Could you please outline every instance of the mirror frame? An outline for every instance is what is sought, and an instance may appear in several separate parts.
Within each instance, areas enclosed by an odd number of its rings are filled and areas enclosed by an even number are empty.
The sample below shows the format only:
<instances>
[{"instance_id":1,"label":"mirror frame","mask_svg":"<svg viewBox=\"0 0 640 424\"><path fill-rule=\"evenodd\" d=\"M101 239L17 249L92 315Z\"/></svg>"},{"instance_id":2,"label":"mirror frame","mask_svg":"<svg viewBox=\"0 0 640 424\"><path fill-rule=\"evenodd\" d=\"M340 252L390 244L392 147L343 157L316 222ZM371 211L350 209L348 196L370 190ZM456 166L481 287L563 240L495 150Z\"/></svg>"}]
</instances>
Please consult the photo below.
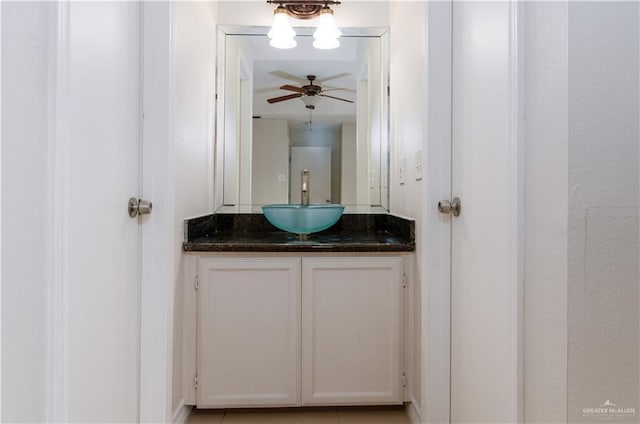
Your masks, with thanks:
<instances>
[{"instance_id":1,"label":"mirror frame","mask_svg":"<svg viewBox=\"0 0 640 424\"><path fill-rule=\"evenodd\" d=\"M239 140L234 131L235 143L231 152L227 142L230 138L228 133L225 112L231 99L225 96L226 72L226 47L229 36L266 36L269 27L217 25L217 53L215 71L215 95L216 107L214 161L215 165L214 198L216 212L231 212L261 213L260 205L242 203L239 198L241 160L239 151L253 140ZM380 38L380 71L382 76L380 91L380 158L379 175L375 175L379 179L380 204L363 204L347 205L346 213L389 213L390 197L390 99L389 95L390 73L389 28L368 27L370 28L341 28L342 37L373 38ZM296 27L297 36L311 37L315 28ZM229 169L227 156L231 153L235 154L233 167ZM240 72L245 72L249 64L243 63ZM234 184L228 184L229 179L234 179ZM370 185L369 178L366 185ZM251 113L246 115L251 118Z\"/></svg>"}]
</instances>

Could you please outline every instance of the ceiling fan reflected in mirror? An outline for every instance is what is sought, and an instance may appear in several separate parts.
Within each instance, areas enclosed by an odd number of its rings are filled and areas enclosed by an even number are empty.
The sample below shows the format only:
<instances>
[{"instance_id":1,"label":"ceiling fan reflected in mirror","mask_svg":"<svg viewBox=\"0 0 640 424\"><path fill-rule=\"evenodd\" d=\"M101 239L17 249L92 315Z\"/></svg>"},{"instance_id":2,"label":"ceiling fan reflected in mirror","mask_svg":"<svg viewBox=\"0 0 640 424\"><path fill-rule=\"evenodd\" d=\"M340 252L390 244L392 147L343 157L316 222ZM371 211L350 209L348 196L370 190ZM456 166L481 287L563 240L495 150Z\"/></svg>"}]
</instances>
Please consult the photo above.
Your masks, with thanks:
<instances>
[{"instance_id":1,"label":"ceiling fan reflected in mirror","mask_svg":"<svg viewBox=\"0 0 640 424\"><path fill-rule=\"evenodd\" d=\"M324 94L324 93L328 91L347 90L344 88L334 88L323 90L321 86L313 83L316 79L316 75L306 75L309 83L300 87L288 84L282 85L279 89L296 92L292 94L267 99L267 102L271 104L280 102L292 99L299 98L305 103L305 108L314 110L321 97L325 97L350 103L354 103L354 101L347 99ZM350 74L341 74L322 79L317 81L317 84L321 83L321 82L349 75Z\"/></svg>"}]
</instances>

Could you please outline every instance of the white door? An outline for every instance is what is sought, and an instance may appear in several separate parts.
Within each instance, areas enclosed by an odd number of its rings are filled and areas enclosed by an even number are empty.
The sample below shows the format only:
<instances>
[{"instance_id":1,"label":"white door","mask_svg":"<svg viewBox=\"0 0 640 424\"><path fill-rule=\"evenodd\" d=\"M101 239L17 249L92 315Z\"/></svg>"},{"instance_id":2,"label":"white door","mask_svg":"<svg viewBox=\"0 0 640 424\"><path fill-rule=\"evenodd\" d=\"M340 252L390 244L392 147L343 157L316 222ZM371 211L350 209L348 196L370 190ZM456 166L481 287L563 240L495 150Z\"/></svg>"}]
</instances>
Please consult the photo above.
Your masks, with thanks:
<instances>
[{"instance_id":1,"label":"white door","mask_svg":"<svg viewBox=\"0 0 640 424\"><path fill-rule=\"evenodd\" d=\"M290 203L301 203L301 171L305 169L309 170L309 183L310 203L331 203L331 147L291 147L291 168Z\"/></svg>"},{"instance_id":2,"label":"white door","mask_svg":"<svg viewBox=\"0 0 640 424\"><path fill-rule=\"evenodd\" d=\"M452 195L462 199L461 215L452 219L451 344L451 422L518 422L519 395L518 370L518 284L516 259L518 248L516 240L517 210L514 193L518 186L516 133L517 125L516 68L515 2L453 2L452 151Z\"/></svg>"},{"instance_id":3,"label":"white door","mask_svg":"<svg viewBox=\"0 0 640 424\"><path fill-rule=\"evenodd\" d=\"M402 292L402 257L363 257L357 258L328 257L324 258L302 258L302 404L308 405L401 404L403 399L401 359L403 297Z\"/></svg>"},{"instance_id":4,"label":"white door","mask_svg":"<svg viewBox=\"0 0 640 424\"><path fill-rule=\"evenodd\" d=\"M230 258L199 258L198 271L200 286L198 290L197 361L198 378L197 397L197 407L204 408L266 406L297 406L299 397L300 341L300 258Z\"/></svg>"},{"instance_id":5,"label":"white door","mask_svg":"<svg viewBox=\"0 0 640 424\"><path fill-rule=\"evenodd\" d=\"M63 309L65 349L63 385L67 392L54 394L65 398L60 420L72 422L134 422L138 421L139 377L139 222L127 214L127 199L139 193L140 82L140 4L133 2L68 2L62 8L61 42L58 46L59 83L57 121L62 135L58 141L62 150L63 179L57 187L65 216L63 231L64 248L62 270L66 278Z\"/></svg>"}]
</instances>

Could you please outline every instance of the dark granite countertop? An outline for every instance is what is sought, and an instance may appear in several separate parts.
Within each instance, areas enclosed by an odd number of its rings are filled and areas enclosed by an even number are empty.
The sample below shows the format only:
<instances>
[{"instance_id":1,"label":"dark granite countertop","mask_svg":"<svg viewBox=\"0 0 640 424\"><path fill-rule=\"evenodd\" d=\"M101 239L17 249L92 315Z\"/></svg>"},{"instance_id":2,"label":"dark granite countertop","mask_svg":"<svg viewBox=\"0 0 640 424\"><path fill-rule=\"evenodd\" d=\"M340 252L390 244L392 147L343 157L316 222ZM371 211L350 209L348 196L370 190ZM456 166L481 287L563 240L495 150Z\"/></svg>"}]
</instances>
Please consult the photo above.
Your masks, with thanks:
<instances>
[{"instance_id":1,"label":"dark granite countertop","mask_svg":"<svg viewBox=\"0 0 640 424\"><path fill-rule=\"evenodd\" d=\"M346 214L330 229L309 235L306 240L301 240L297 235L278 230L269 223L262 214L216 214L185 220L185 233L183 250L189 252L364 252L406 252L415 250L415 221L389 214Z\"/></svg>"}]
</instances>

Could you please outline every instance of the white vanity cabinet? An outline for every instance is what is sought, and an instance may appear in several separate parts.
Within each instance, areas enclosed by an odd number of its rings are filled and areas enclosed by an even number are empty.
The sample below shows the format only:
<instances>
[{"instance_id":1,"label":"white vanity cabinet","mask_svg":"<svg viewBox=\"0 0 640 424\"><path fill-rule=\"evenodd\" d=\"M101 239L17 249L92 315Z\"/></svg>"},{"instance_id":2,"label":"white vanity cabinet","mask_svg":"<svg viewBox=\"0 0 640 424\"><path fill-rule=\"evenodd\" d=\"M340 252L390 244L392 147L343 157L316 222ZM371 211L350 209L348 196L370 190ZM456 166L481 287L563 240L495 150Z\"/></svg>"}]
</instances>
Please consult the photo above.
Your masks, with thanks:
<instances>
[{"instance_id":1,"label":"white vanity cabinet","mask_svg":"<svg viewBox=\"0 0 640 424\"><path fill-rule=\"evenodd\" d=\"M196 300L190 301L185 293L185 317L189 308L198 304L193 336L196 346L192 372L189 368L189 348L185 348L185 389L189 386L189 372L197 373L197 389L187 389L186 403L202 408L325 405L401 404L406 398L404 387L404 305L405 301L404 274L406 255L255 255L202 254L190 256L193 272L187 277L197 279ZM185 325L185 341L191 340Z\"/></svg>"},{"instance_id":2,"label":"white vanity cabinet","mask_svg":"<svg viewBox=\"0 0 640 424\"><path fill-rule=\"evenodd\" d=\"M402 371L401 351L403 315L402 258L395 257L375 258L360 257L352 258L326 257L302 259L302 401L304 405L377 404L402 403Z\"/></svg>"},{"instance_id":3,"label":"white vanity cabinet","mask_svg":"<svg viewBox=\"0 0 640 424\"><path fill-rule=\"evenodd\" d=\"M300 263L299 259L223 258L199 258L198 266L197 375L197 406L206 408L245 406L295 406L299 404L300 345Z\"/></svg>"}]
</instances>

